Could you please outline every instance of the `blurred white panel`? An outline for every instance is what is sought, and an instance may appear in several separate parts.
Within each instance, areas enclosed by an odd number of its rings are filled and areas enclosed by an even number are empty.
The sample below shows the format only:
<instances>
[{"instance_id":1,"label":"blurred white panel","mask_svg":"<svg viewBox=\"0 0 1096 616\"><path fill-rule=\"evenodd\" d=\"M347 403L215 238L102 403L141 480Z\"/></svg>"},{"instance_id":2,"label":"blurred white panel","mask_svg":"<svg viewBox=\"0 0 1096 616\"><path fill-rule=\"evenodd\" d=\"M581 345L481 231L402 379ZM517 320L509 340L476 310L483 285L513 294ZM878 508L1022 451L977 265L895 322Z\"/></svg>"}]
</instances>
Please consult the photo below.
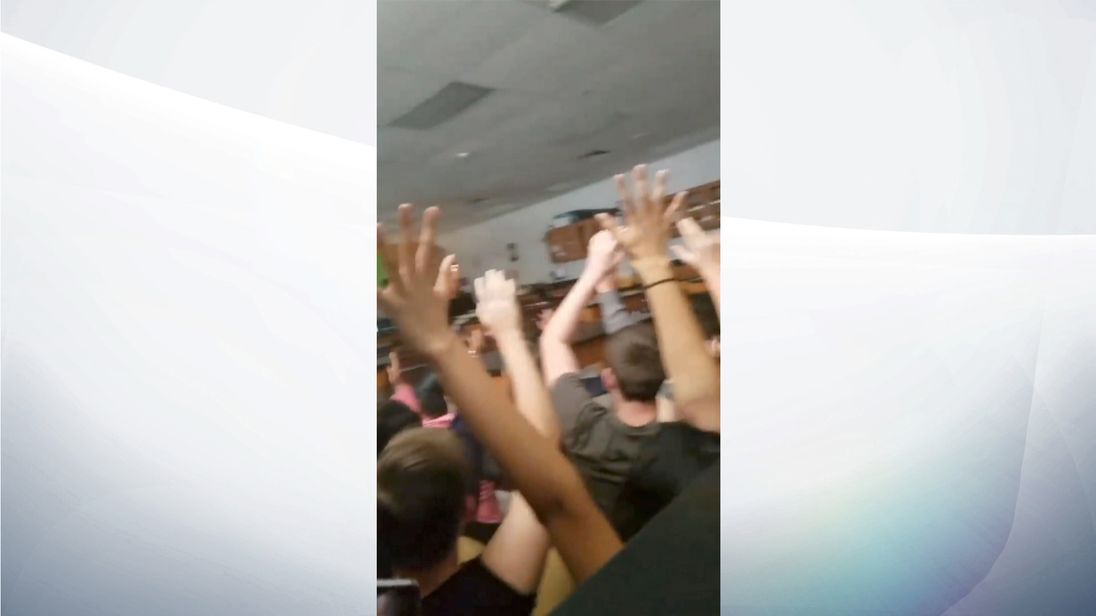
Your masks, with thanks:
<instances>
[{"instance_id":1,"label":"blurred white panel","mask_svg":"<svg viewBox=\"0 0 1096 616\"><path fill-rule=\"evenodd\" d=\"M369 202L374 192L374 151L367 146L248 114L128 77L4 35L3 40L3 611L19 614L344 614L368 611L374 569L372 473L375 339Z\"/></svg>"},{"instance_id":2,"label":"blurred white panel","mask_svg":"<svg viewBox=\"0 0 1096 616\"><path fill-rule=\"evenodd\" d=\"M1089 2L1028 0L917 1L895 2L780 0L742 4L729 12L722 32L725 61L723 131L726 138L724 188L733 215L776 221L855 228L956 233L1096 233L1096 21Z\"/></svg>"},{"instance_id":3,"label":"blurred white panel","mask_svg":"<svg viewBox=\"0 0 1096 616\"><path fill-rule=\"evenodd\" d=\"M4 0L2 10L3 32L108 68L189 94L289 123L373 145L375 141L376 78L375 3L369 0L183 0Z\"/></svg>"},{"instance_id":4,"label":"blurred white panel","mask_svg":"<svg viewBox=\"0 0 1096 616\"><path fill-rule=\"evenodd\" d=\"M1093 500L1096 466L1096 236L981 236L865 231L724 219L726 317L722 336L726 432L723 463L722 603L736 614L937 614L954 605L954 614L1090 613L1096 602L1088 580L1096 562Z\"/></svg>"}]
</instances>

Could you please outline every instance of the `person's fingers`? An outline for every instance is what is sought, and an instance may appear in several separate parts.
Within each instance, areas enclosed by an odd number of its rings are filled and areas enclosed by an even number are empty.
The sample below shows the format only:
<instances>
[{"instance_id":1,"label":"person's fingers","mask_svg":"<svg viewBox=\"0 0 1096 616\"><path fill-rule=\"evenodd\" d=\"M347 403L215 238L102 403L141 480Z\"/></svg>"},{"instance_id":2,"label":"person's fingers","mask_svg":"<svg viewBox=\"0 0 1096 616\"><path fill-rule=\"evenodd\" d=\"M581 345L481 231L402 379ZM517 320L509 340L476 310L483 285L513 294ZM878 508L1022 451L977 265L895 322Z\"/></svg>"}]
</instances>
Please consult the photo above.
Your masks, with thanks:
<instances>
[{"instance_id":1,"label":"person's fingers","mask_svg":"<svg viewBox=\"0 0 1096 616\"><path fill-rule=\"evenodd\" d=\"M696 255L681 245L673 244L670 247L673 254L681 261L692 266L696 261Z\"/></svg>"},{"instance_id":2,"label":"person's fingers","mask_svg":"<svg viewBox=\"0 0 1096 616\"><path fill-rule=\"evenodd\" d=\"M474 280L474 291L477 302L483 302L486 298L486 281L485 277L479 277Z\"/></svg>"},{"instance_id":3,"label":"person's fingers","mask_svg":"<svg viewBox=\"0 0 1096 616\"><path fill-rule=\"evenodd\" d=\"M444 258L438 267L438 273L435 285L435 292L441 296L447 298L452 298L455 294L456 289L455 280L452 275L454 264L456 258L455 254L450 254Z\"/></svg>"},{"instance_id":4,"label":"person's fingers","mask_svg":"<svg viewBox=\"0 0 1096 616\"><path fill-rule=\"evenodd\" d=\"M384 289L377 289L377 297L378 305L384 313L390 315L395 312L395 305L390 296L390 292L391 286Z\"/></svg>"},{"instance_id":5,"label":"person's fingers","mask_svg":"<svg viewBox=\"0 0 1096 616\"><path fill-rule=\"evenodd\" d=\"M648 178L646 165L641 164L634 167L633 172L633 206L637 216L646 219L651 214L650 192L648 186Z\"/></svg>"},{"instance_id":6,"label":"person's fingers","mask_svg":"<svg viewBox=\"0 0 1096 616\"><path fill-rule=\"evenodd\" d=\"M691 217L685 217L677 222L677 227L682 237L688 245L692 248L705 240L705 233L696 220Z\"/></svg>"},{"instance_id":7,"label":"person's fingers","mask_svg":"<svg viewBox=\"0 0 1096 616\"><path fill-rule=\"evenodd\" d=\"M596 218L603 230L608 231L619 243L620 239L620 229L614 217L608 214L603 213L596 216Z\"/></svg>"},{"instance_id":8,"label":"person's fingers","mask_svg":"<svg viewBox=\"0 0 1096 616\"><path fill-rule=\"evenodd\" d=\"M674 195L674 196L669 205L666 209L663 215L666 222L671 223L676 220L685 202L685 200L688 194L687 191L683 191Z\"/></svg>"},{"instance_id":9,"label":"person's fingers","mask_svg":"<svg viewBox=\"0 0 1096 616\"><path fill-rule=\"evenodd\" d=\"M397 251L399 262L397 271L402 278L404 283L408 282L407 276L413 271L414 243L414 206L408 202L399 206L400 241Z\"/></svg>"},{"instance_id":10,"label":"person's fingers","mask_svg":"<svg viewBox=\"0 0 1096 616\"><path fill-rule=\"evenodd\" d=\"M495 288L495 270L491 269L484 272L483 281L483 289L484 295L483 299L486 300L493 299L496 293Z\"/></svg>"},{"instance_id":11,"label":"person's fingers","mask_svg":"<svg viewBox=\"0 0 1096 616\"><path fill-rule=\"evenodd\" d=\"M460 286L460 268L459 263L456 262L455 255L453 255L454 259L449 268L449 276L451 297L455 296Z\"/></svg>"},{"instance_id":12,"label":"person's fingers","mask_svg":"<svg viewBox=\"0 0 1096 616\"><path fill-rule=\"evenodd\" d=\"M658 171L655 176L654 182L650 197L651 201L660 212L666 192L667 177L670 175L668 170L663 169Z\"/></svg>"},{"instance_id":13,"label":"person's fingers","mask_svg":"<svg viewBox=\"0 0 1096 616\"><path fill-rule=\"evenodd\" d=\"M436 207L429 207L425 211L422 217L421 226L415 262L416 272L426 272L431 263L432 258L435 256L435 245L437 222L440 213L440 209Z\"/></svg>"},{"instance_id":14,"label":"person's fingers","mask_svg":"<svg viewBox=\"0 0 1096 616\"><path fill-rule=\"evenodd\" d=\"M386 288L391 288L398 292L403 290L402 280L399 274L399 267L398 263L393 261L393 249L387 241L382 223L377 223L377 237L378 257L381 261L388 278L388 283Z\"/></svg>"},{"instance_id":15,"label":"person's fingers","mask_svg":"<svg viewBox=\"0 0 1096 616\"><path fill-rule=\"evenodd\" d=\"M633 216L635 208L632 194L627 184L625 175L619 174L614 176L614 182L616 186L620 203L620 207L624 214L625 220L629 220Z\"/></svg>"}]
</instances>

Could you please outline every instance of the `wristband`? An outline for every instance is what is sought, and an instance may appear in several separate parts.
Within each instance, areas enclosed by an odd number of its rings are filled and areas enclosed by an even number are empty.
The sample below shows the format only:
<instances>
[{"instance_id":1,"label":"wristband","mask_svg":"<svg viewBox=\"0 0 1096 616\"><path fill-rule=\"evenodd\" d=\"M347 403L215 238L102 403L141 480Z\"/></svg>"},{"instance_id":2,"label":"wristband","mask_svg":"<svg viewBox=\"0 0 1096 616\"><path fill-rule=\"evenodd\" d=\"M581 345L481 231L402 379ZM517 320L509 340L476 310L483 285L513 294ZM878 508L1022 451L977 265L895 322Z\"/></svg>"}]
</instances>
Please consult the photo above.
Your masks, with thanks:
<instances>
[{"instance_id":1,"label":"wristband","mask_svg":"<svg viewBox=\"0 0 1096 616\"><path fill-rule=\"evenodd\" d=\"M644 286L644 290L649 290L654 287L661 284L669 282L677 282L677 279L674 277L668 277L651 283Z\"/></svg>"}]
</instances>

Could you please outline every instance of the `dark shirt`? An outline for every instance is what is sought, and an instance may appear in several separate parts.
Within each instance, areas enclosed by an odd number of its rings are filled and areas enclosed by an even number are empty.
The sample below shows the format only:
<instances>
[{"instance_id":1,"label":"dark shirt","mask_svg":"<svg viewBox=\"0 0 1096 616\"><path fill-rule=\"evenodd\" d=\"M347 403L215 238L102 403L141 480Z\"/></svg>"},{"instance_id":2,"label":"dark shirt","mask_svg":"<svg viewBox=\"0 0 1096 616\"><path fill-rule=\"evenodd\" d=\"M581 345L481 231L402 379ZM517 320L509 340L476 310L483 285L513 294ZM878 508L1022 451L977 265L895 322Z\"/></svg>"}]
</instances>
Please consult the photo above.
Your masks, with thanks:
<instances>
[{"instance_id":1,"label":"dark shirt","mask_svg":"<svg viewBox=\"0 0 1096 616\"><path fill-rule=\"evenodd\" d=\"M577 374L569 373L560 377L552 389L553 402L559 416L564 445L571 460L578 470L594 500L611 521L621 489L641 451L643 444L659 432L661 425L654 421L644 426L629 426L620 421L612 410L596 402Z\"/></svg>"},{"instance_id":2,"label":"dark shirt","mask_svg":"<svg viewBox=\"0 0 1096 616\"><path fill-rule=\"evenodd\" d=\"M554 616L604 616L619 614L629 616L708 616L727 612L720 609L720 497L719 464L713 464L699 476L620 551L593 576L575 589L573 594L552 612ZM784 613L803 613L790 610Z\"/></svg>"},{"instance_id":3,"label":"dark shirt","mask_svg":"<svg viewBox=\"0 0 1096 616\"><path fill-rule=\"evenodd\" d=\"M458 572L451 576L436 589L422 599L422 616L472 616L482 614L496 616L527 616L532 613L535 605L536 594L521 595L497 577L484 566L479 557L462 565Z\"/></svg>"},{"instance_id":4,"label":"dark shirt","mask_svg":"<svg viewBox=\"0 0 1096 616\"><path fill-rule=\"evenodd\" d=\"M610 519L623 540L627 541L658 513L675 498L707 468L719 460L719 435L699 430L684 422L663 423L658 433L645 442L623 486Z\"/></svg>"}]
</instances>

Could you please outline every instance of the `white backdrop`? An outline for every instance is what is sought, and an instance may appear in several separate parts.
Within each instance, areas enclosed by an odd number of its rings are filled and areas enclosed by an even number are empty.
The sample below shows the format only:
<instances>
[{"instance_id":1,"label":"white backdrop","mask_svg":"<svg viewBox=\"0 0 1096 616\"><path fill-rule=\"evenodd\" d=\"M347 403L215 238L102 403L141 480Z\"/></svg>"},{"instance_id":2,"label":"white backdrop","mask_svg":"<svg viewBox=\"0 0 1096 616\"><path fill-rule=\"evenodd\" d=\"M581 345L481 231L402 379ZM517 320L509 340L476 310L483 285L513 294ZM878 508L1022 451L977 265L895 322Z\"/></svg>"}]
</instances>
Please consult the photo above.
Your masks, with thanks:
<instances>
[{"instance_id":1,"label":"white backdrop","mask_svg":"<svg viewBox=\"0 0 1096 616\"><path fill-rule=\"evenodd\" d=\"M770 0L722 7L722 117L724 214L765 220L852 228L957 233L1096 233L1096 5L1090 0L890 0Z\"/></svg>"},{"instance_id":2,"label":"white backdrop","mask_svg":"<svg viewBox=\"0 0 1096 616\"><path fill-rule=\"evenodd\" d=\"M3 36L3 610L15 614L346 614L370 610L374 570L373 466L374 348L372 214L363 198L374 192L374 149L213 104Z\"/></svg>"},{"instance_id":3,"label":"white backdrop","mask_svg":"<svg viewBox=\"0 0 1096 616\"><path fill-rule=\"evenodd\" d=\"M734 614L939 614L954 604L953 614L1085 613L1067 610L1096 605L1087 580L1096 563L1096 266L1096 236L977 236L849 230L742 220L725 220L723 365L725 440L722 450L722 603Z\"/></svg>"}]
</instances>

